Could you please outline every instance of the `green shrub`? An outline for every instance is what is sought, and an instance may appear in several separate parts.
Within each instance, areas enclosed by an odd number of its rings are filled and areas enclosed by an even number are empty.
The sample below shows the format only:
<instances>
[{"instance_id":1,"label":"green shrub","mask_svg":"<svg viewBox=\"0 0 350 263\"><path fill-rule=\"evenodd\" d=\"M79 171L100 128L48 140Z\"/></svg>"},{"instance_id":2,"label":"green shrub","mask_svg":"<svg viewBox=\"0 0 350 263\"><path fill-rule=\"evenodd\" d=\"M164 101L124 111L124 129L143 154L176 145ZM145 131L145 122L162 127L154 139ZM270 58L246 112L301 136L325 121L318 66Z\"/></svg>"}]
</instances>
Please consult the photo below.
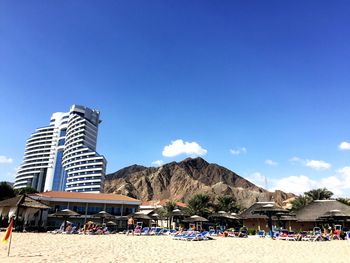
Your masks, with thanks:
<instances>
[{"instance_id":1,"label":"green shrub","mask_svg":"<svg viewBox=\"0 0 350 263\"><path fill-rule=\"evenodd\" d=\"M248 229L248 234L251 235L256 235L257 232L256 229L250 228L252 229Z\"/></svg>"}]
</instances>

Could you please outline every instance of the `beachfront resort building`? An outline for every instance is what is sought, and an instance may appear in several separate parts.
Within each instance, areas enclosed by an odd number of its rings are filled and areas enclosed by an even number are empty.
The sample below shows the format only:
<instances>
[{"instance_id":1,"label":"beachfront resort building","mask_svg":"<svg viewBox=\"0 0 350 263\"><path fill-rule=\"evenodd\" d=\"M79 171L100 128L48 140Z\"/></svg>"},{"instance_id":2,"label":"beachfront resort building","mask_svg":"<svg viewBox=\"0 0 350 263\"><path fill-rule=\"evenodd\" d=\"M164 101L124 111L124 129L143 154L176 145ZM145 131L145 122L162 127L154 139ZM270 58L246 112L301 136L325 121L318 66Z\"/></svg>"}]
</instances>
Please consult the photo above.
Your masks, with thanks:
<instances>
[{"instance_id":1,"label":"beachfront resort building","mask_svg":"<svg viewBox=\"0 0 350 263\"><path fill-rule=\"evenodd\" d=\"M99 217L99 212L104 211L108 213L112 217L106 218L106 221L110 220L116 223L119 228L126 228L127 215L135 213L138 209L141 203L139 200L123 195L99 193L68 192L64 192L48 191L50 192L37 193L30 196L32 198L48 206L50 208L42 215L42 224L49 229L59 228L62 222L62 217L57 217L54 213L67 209L78 213L78 215L67 219L77 224L82 225L89 221L100 223L102 222L103 218Z\"/></svg>"},{"instance_id":2,"label":"beachfront resort building","mask_svg":"<svg viewBox=\"0 0 350 263\"><path fill-rule=\"evenodd\" d=\"M17 173L14 185L15 189L23 188L29 186L35 188L38 192L53 191L84 192L92 192L99 193L103 187L106 165L106 161L104 157L96 152L96 147L98 130L98 126L101 121L99 117L100 112L83 106L73 105L69 112L59 112L53 113L49 125L41 128L37 128L27 141L25 149L24 160Z\"/></svg>"}]
</instances>

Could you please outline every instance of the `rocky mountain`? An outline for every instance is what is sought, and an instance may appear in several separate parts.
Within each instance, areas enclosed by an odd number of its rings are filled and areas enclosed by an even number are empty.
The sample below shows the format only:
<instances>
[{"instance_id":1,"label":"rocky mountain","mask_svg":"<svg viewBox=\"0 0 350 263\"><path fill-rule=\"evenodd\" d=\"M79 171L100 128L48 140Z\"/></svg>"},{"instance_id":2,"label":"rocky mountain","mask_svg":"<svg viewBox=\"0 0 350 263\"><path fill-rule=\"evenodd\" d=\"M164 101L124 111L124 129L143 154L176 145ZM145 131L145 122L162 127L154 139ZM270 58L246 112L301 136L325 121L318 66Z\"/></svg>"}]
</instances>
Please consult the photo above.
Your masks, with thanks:
<instances>
[{"instance_id":1,"label":"rocky mountain","mask_svg":"<svg viewBox=\"0 0 350 263\"><path fill-rule=\"evenodd\" d=\"M211 164L201 158L188 158L180 162L172 162L159 167L147 167L136 165L129 166L106 176L104 192L109 193L123 194L145 201L167 199L185 202L193 195L199 193L205 193L211 196L233 195L242 207L248 207L258 201L274 201L281 205L283 201L294 196L293 194L280 191L270 192L262 188L255 185L242 177L222 166L215 164Z\"/></svg>"}]
</instances>

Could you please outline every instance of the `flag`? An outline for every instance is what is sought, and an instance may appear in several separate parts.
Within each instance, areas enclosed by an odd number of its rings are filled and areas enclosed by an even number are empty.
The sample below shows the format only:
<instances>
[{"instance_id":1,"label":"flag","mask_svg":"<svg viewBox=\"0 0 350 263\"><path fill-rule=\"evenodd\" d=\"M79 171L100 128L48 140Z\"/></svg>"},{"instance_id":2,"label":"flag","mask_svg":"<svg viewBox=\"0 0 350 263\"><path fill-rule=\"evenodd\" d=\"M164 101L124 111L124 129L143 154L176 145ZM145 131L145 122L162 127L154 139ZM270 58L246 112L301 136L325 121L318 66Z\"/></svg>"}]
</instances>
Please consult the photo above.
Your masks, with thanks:
<instances>
[{"instance_id":1,"label":"flag","mask_svg":"<svg viewBox=\"0 0 350 263\"><path fill-rule=\"evenodd\" d=\"M8 244L7 243L12 233L13 225L14 221L13 218L11 218L9 226L8 226L4 236L2 239L2 243L4 244Z\"/></svg>"}]
</instances>

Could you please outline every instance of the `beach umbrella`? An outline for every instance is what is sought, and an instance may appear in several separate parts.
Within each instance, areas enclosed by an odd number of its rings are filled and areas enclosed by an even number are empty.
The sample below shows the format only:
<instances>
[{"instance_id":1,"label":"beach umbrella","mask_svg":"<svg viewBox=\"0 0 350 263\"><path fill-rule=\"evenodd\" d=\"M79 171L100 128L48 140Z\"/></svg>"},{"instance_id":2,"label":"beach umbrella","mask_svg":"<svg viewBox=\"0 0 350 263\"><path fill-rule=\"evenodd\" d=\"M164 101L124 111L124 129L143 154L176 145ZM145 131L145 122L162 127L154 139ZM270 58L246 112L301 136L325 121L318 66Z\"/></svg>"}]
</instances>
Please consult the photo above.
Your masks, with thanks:
<instances>
[{"instance_id":1,"label":"beach umbrella","mask_svg":"<svg viewBox=\"0 0 350 263\"><path fill-rule=\"evenodd\" d=\"M153 219L149 216L145 214L141 213L136 213L132 215L131 216L136 219L148 220L152 220Z\"/></svg>"},{"instance_id":2,"label":"beach umbrella","mask_svg":"<svg viewBox=\"0 0 350 263\"><path fill-rule=\"evenodd\" d=\"M98 213L91 216L94 217L102 219L102 224L103 224L105 219L110 219L115 218L114 216L105 211L101 211Z\"/></svg>"},{"instance_id":3,"label":"beach umbrella","mask_svg":"<svg viewBox=\"0 0 350 263\"><path fill-rule=\"evenodd\" d=\"M197 215L194 215L190 217L183 220L183 222L195 223L196 222L208 222L208 219L205 218Z\"/></svg>"},{"instance_id":4,"label":"beach umbrella","mask_svg":"<svg viewBox=\"0 0 350 263\"><path fill-rule=\"evenodd\" d=\"M319 221L338 221L338 222L342 221L346 221L346 219L350 218L350 215L347 215L345 214L341 211L337 209L333 210L330 210L325 213L321 216L316 219Z\"/></svg>"},{"instance_id":5,"label":"beach umbrella","mask_svg":"<svg viewBox=\"0 0 350 263\"><path fill-rule=\"evenodd\" d=\"M200 224L201 226L203 222L208 222L208 219L205 218L197 215L194 215L190 217L183 220L183 222L192 223L196 223L197 227L197 229Z\"/></svg>"},{"instance_id":6,"label":"beach umbrella","mask_svg":"<svg viewBox=\"0 0 350 263\"><path fill-rule=\"evenodd\" d=\"M177 208L178 209L174 209L171 213L171 214L173 217L176 216L185 216L185 213L179 209Z\"/></svg>"},{"instance_id":7,"label":"beach umbrella","mask_svg":"<svg viewBox=\"0 0 350 263\"><path fill-rule=\"evenodd\" d=\"M105 224L110 225L114 225L112 226L118 225L113 221L109 221Z\"/></svg>"},{"instance_id":8,"label":"beach umbrella","mask_svg":"<svg viewBox=\"0 0 350 263\"><path fill-rule=\"evenodd\" d=\"M59 211L58 211L50 215L51 216L55 217L59 218L57 217L62 217L64 220L64 230L66 227L66 225L68 218L72 217L76 217L81 215L80 214L76 212L69 209L64 209Z\"/></svg>"},{"instance_id":9,"label":"beach umbrella","mask_svg":"<svg viewBox=\"0 0 350 263\"><path fill-rule=\"evenodd\" d=\"M275 216L279 217L283 214L285 214L289 212L289 211L278 206L274 204L267 204L257 208L251 213L256 214L266 215L268 218L269 235L272 237L273 237L272 224L272 217Z\"/></svg>"},{"instance_id":10,"label":"beach umbrella","mask_svg":"<svg viewBox=\"0 0 350 263\"><path fill-rule=\"evenodd\" d=\"M220 212L209 215L209 218L212 219L216 219L233 220L238 220L238 217L228 213L224 212L225 213L219 213L222 211L218 211Z\"/></svg>"}]
</instances>

